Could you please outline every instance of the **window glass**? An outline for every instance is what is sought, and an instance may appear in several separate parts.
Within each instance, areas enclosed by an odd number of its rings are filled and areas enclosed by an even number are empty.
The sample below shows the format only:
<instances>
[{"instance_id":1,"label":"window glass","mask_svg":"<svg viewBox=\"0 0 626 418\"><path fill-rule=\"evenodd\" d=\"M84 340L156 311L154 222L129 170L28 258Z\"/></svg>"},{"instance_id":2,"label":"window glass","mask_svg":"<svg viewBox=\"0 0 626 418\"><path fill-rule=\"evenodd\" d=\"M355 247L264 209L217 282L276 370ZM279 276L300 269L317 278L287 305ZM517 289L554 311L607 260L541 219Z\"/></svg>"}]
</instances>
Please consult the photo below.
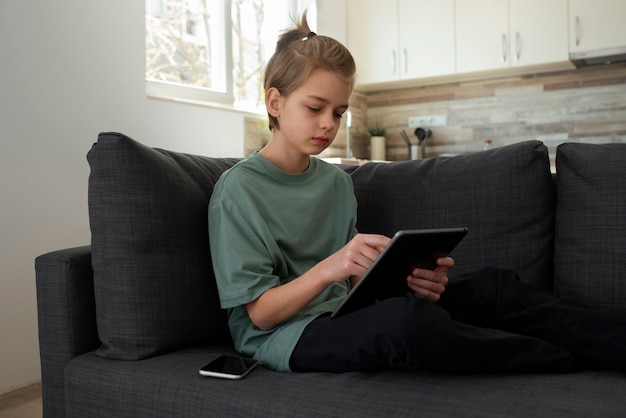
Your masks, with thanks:
<instances>
[{"instance_id":1,"label":"window glass","mask_svg":"<svg viewBox=\"0 0 626 418\"><path fill-rule=\"evenodd\" d=\"M274 51L277 38L291 23L291 16L298 16L305 8L309 10L309 20L315 17L315 2L310 0L145 0L146 52L145 74L147 95L177 100L222 104L241 109L263 113L263 90L262 81L264 66Z\"/></svg>"},{"instance_id":2,"label":"window glass","mask_svg":"<svg viewBox=\"0 0 626 418\"><path fill-rule=\"evenodd\" d=\"M290 24L288 0L261 1L257 0L232 0L232 32L233 74L235 106L252 110L260 107L264 104L263 91L263 75L264 67L274 51L277 38Z\"/></svg>"},{"instance_id":3,"label":"window glass","mask_svg":"<svg viewBox=\"0 0 626 418\"><path fill-rule=\"evenodd\" d=\"M230 66L229 61L230 41L228 37L226 13L227 2L222 0L146 0L146 56L145 77L148 84L148 93L158 96L196 100L205 100L225 103L232 100L232 90L228 71Z\"/></svg>"}]
</instances>

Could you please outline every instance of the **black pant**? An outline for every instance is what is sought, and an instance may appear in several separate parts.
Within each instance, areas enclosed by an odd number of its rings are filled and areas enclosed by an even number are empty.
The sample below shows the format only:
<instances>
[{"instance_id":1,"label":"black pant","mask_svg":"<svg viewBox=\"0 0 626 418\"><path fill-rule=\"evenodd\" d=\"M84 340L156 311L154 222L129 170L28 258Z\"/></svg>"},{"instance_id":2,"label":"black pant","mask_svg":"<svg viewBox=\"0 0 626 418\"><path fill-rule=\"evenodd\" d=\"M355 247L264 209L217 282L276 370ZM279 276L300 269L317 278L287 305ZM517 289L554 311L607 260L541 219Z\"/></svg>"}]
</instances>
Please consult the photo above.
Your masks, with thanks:
<instances>
[{"instance_id":1,"label":"black pant","mask_svg":"<svg viewBox=\"0 0 626 418\"><path fill-rule=\"evenodd\" d=\"M363 309L335 319L323 316L312 322L304 331L290 359L293 371L324 371L337 372L399 368L448 372L543 371L567 372L578 366L596 366L626 371L626 318L590 308L574 300L556 296L541 287L520 282L514 272L489 268L452 280L438 303L427 302L410 294L385 300Z\"/></svg>"}]
</instances>

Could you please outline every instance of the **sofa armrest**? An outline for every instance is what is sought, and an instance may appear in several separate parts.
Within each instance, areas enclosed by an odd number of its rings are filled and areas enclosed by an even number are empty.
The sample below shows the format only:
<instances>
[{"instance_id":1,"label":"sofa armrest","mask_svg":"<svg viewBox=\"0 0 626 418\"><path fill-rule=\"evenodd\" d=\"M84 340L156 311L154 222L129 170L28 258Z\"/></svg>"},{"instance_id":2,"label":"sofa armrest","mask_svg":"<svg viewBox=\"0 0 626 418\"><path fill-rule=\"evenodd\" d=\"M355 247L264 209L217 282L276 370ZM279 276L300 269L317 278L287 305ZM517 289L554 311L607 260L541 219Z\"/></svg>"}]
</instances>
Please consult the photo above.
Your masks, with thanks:
<instances>
[{"instance_id":1,"label":"sofa armrest","mask_svg":"<svg viewBox=\"0 0 626 418\"><path fill-rule=\"evenodd\" d=\"M91 246L86 246L55 251L39 256L35 261L38 319L44 417L65 416L64 377L64 368L74 357L96 349L99 345L96 320L93 279L93 272L91 264Z\"/></svg>"}]
</instances>

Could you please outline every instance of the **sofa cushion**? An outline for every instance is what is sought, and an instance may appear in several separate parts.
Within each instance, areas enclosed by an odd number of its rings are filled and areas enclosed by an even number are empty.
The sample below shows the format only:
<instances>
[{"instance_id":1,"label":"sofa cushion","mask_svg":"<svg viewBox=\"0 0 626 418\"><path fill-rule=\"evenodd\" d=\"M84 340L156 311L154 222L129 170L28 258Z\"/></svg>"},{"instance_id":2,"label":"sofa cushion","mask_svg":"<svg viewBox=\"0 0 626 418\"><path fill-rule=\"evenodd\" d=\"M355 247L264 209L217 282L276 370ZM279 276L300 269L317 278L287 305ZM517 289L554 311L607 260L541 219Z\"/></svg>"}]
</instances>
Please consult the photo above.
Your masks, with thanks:
<instances>
[{"instance_id":1,"label":"sofa cushion","mask_svg":"<svg viewBox=\"0 0 626 418\"><path fill-rule=\"evenodd\" d=\"M234 164L236 160L202 157L149 148L121 134L103 132L88 154L91 171L89 179L89 213L92 236L92 258L98 331L101 344L97 354L109 358L127 360L141 359L166 351L202 342L228 339L225 313L220 308L209 252L207 207L213 186L223 171Z\"/></svg>"},{"instance_id":2,"label":"sofa cushion","mask_svg":"<svg viewBox=\"0 0 626 418\"><path fill-rule=\"evenodd\" d=\"M358 229L362 232L374 232L390 235L400 229L462 227L468 227L469 233L452 254L457 263L451 274L459 274L474 271L486 266L493 266L514 269L523 281L536 283L547 287L551 285L553 254L553 231L554 187L549 165L547 148L540 141L526 141L487 151L453 157L391 163L366 164L352 171L358 203Z\"/></svg>"},{"instance_id":3,"label":"sofa cushion","mask_svg":"<svg viewBox=\"0 0 626 418\"><path fill-rule=\"evenodd\" d=\"M567 143L557 147L557 195L555 241L555 291L560 294L575 297L593 306L626 312L626 144L585 144Z\"/></svg>"},{"instance_id":4,"label":"sofa cushion","mask_svg":"<svg viewBox=\"0 0 626 418\"><path fill-rule=\"evenodd\" d=\"M609 371L591 371L559 374L523 373L447 374L393 370L382 372L316 373L281 373L258 367L243 380L231 381L201 377L197 370L223 352L213 345L184 350L132 363L102 359L90 353L75 358L66 368L66 394L68 401L68 417L83 418L194 417L225 417L232 418L267 417L276 418L339 417L343 418L390 417L492 417L496 418L529 417L569 418L582 417L620 417L624 415L626 383L623 374Z\"/></svg>"}]
</instances>

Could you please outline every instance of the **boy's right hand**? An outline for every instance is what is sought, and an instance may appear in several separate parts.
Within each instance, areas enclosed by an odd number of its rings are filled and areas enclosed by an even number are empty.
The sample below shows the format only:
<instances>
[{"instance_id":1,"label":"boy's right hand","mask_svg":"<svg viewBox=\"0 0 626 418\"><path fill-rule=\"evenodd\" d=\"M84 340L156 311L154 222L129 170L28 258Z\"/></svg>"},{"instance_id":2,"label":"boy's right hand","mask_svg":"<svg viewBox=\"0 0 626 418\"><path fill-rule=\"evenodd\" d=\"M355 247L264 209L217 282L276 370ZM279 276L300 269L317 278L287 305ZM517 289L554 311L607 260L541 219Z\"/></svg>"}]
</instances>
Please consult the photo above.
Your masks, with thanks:
<instances>
[{"instance_id":1,"label":"boy's right hand","mask_svg":"<svg viewBox=\"0 0 626 418\"><path fill-rule=\"evenodd\" d=\"M384 248L389 243L390 238L383 235L375 234L357 234L354 238L347 243L344 247L326 259L324 263L328 270L330 281L341 281L349 279L353 287L357 283L368 268L380 254Z\"/></svg>"},{"instance_id":2,"label":"boy's right hand","mask_svg":"<svg viewBox=\"0 0 626 418\"><path fill-rule=\"evenodd\" d=\"M246 304L248 314L251 320L259 329L268 330L289 319L295 315L323 291L331 283L350 279L353 287L367 269L379 255L390 239L382 235L358 234L340 250L320 262L303 275L285 284L269 289L256 299Z\"/></svg>"}]
</instances>

